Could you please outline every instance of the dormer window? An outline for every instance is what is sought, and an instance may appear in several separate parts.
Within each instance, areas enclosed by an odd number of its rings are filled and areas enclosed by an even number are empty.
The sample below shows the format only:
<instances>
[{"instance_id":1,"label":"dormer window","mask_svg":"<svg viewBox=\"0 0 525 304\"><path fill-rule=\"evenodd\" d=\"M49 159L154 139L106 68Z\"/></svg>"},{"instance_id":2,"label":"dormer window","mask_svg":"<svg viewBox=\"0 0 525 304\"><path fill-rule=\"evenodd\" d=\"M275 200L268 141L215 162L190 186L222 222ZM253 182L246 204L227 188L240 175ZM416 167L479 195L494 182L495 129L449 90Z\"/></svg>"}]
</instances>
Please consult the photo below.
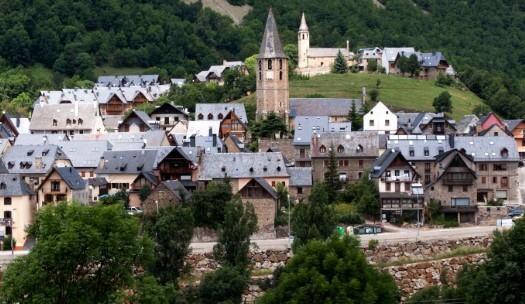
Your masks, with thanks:
<instances>
[{"instance_id":1,"label":"dormer window","mask_svg":"<svg viewBox=\"0 0 525 304\"><path fill-rule=\"evenodd\" d=\"M358 145L356 148L356 152L359 153L363 152L363 148L362 145Z\"/></svg>"},{"instance_id":2,"label":"dormer window","mask_svg":"<svg viewBox=\"0 0 525 304\"><path fill-rule=\"evenodd\" d=\"M199 113L197 119L199 120L203 120L203 114L201 113Z\"/></svg>"},{"instance_id":3,"label":"dormer window","mask_svg":"<svg viewBox=\"0 0 525 304\"><path fill-rule=\"evenodd\" d=\"M27 152L27 156L32 156L32 155L34 152L34 150L30 150Z\"/></svg>"},{"instance_id":4,"label":"dormer window","mask_svg":"<svg viewBox=\"0 0 525 304\"><path fill-rule=\"evenodd\" d=\"M508 158L508 149L505 148L501 150L501 156L504 158Z\"/></svg>"},{"instance_id":5,"label":"dormer window","mask_svg":"<svg viewBox=\"0 0 525 304\"><path fill-rule=\"evenodd\" d=\"M83 121L80 117L78 120L78 125L82 125L83 123Z\"/></svg>"},{"instance_id":6,"label":"dormer window","mask_svg":"<svg viewBox=\"0 0 525 304\"><path fill-rule=\"evenodd\" d=\"M209 113L207 117L209 121L210 120L213 120L213 114Z\"/></svg>"},{"instance_id":7,"label":"dormer window","mask_svg":"<svg viewBox=\"0 0 525 304\"><path fill-rule=\"evenodd\" d=\"M319 152L322 153L326 153L326 148L323 144L319 149Z\"/></svg>"},{"instance_id":8,"label":"dormer window","mask_svg":"<svg viewBox=\"0 0 525 304\"><path fill-rule=\"evenodd\" d=\"M73 124L76 124L76 119L73 119Z\"/></svg>"},{"instance_id":9,"label":"dormer window","mask_svg":"<svg viewBox=\"0 0 525 304\"><path fill-rule=\"evenodd\" d=\"M337 149L337 152L340 153L344 153L344 147L341 145L339 145Z\"/></svg>"},{"instance_id":10,"label":"dormer window","mask_svg":"<svg viewBox=\"0 0 525 304\"><path fill-rule=\"evenodd\" d=\"M223 114L221 113L218 114L218 119L221 120L223 119Z\"/></svg>"},{"instance_id":11,"label":"dormer window","mask_svg":"<svg viewBox=\"0 0 525 304\"><path fill-rule=\"evenodd\" d=\"M42 156L46 156L49 152L49 149L44 150L42 152Z\"/></svg>"},{"instance_id":12,"label":"dormer window","mask_svg":"<svg viewBox=\"0 0 525 304\"><path fill-rule=\"evenodd\" d=\"M55 119L53 119L52 125L55 126L57 126L57 120Z\"/></svg>"},{"instance_id":13,"label":"dormer window","mask_svg":"<svg viewBox=\"0 0 525 304\"><path fill-rule=\"evenodd\" d=\"M5 182L1 182L0 185L0 190L5 190L7 187Z\"/></svg>"},{"instance_id":14,"label":"dormer window","mask_svg":"<svg viewBox=\"0 0 525 304\"><path fill-rule=\"evenodd\" d=\"M66 125L71 125L71 120L69 119L66 120Z\"/></svg>"}]
</instances>

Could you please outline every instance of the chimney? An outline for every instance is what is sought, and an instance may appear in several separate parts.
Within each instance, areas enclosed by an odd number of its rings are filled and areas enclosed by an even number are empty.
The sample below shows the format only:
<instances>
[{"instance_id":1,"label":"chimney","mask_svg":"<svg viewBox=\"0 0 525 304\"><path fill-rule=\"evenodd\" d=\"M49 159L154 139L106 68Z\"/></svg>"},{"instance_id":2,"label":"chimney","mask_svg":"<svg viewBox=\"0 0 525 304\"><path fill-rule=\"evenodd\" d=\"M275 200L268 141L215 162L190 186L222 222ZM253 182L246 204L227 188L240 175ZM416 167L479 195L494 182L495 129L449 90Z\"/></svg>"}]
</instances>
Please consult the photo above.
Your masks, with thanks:
<instances>
[{"instance_id":1,"label":"chimney","mask_svg":"<svg viewBox=\"0 0 525 304\"><path fill-rule=\"evenodd\" d=\"M349 53L349 48L350 44L349 46L349 40L347 40L346 43L346 48Z\"/></svg>"},{"instance_id":2,"label":"chimney","mask_svg":"<svg viewBox=\"0 0 525 304\"><path fill-rule=\"evenodd\" d=\"M218 135L214 134L213 133L212 138L213 147L216 147L217 145L217 136Z\"/></svg>"},{"instance_id":3,"label":"chimney","mask_svg":"<svg viewBox=\"0 0 525 304\"><path fill-rule=\"evenodd\" d=\"M16 127L19 128L20 126L20 115L18 112L16 115Z\"/></svg>"},{"instance_id":4,"label":"chimney","mask_svg":"<svg viewBox=\"0 0 525 304\"><path fill-rule=\"evenodd\" d=\"M195 135L191 135L193 136L190 136L190 147L195 147L196 145L196 140Z\"/></svg>"},{"instance_id":5,"label":"chimney","mask_svg":"<svg viewBox=\"0 0 525 304\"><path fill-rule=\"evenodd\" d=\"M48 139L46 135L44 135L43 138L43 145L46 145L47 143L47 139Z\"/></svg>"},{"instance_id":6,"label":"chimney","mask_svg":"<svg viewBox=\"0 0 525 304\"><path fill-rule=\"evenodd\" d=\"M209 134L207 135L212 136L213 134L212 127L209 127Z\"/></svg>"},{"instance_id":7,"label":"chimney","mask_svg":"<svg viewBox=\"0 0 525 304\"><path fill-rule=\"evenodd\" d=\"M78 117L78 111L79 111L78 107L78 103L76 101L74 104L74 113L75 117Z\"/></svg>"},{"instance_id":8,"label":"chimney","mask_svg":"<svg viewBox=\"0 0 525 304\"><path fill-rule=\"evenodd\" d=\"M225 66L227 64L227 60L224 59L223 62L223 66Z\"/></svg>"},{"instance_id":9,"label":"chimney","mask_svg":"<svg viewBox=\"0 0 525 304\"><path fill-rule=\"evenodd\" d=\"M453 149L455 144L454 141L454 136L455 135L451 134L449 136L449 144L451 149Z\"/></svg>"}]
</instances>

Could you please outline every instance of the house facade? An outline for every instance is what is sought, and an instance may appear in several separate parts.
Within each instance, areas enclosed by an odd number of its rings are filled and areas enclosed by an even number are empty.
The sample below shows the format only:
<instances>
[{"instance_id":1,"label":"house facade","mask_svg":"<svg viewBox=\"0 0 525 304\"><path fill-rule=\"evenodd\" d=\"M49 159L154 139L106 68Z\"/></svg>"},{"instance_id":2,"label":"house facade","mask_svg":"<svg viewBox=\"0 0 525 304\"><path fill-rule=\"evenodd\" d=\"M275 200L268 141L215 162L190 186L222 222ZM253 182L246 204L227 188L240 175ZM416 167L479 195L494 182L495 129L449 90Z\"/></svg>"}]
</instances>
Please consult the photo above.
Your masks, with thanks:
<instances>
[{"instance_id":1,"label":"house facade","mask_svg":"<svg viewBox=\"0 0 525 304\"><path fill-rule=\"evenodd\" d=\"M369 112L364 115L363 120L363 131L375 131L381 134L395 134L398 127L398 122L396 114L391 112L389 108L385 106L382 102L378 102Z\"/></svg>"},{"instance_id":2,"label":"house facade","mask_svg":"<svg viewBox=\"0 0 525 304\"><path fill-rule=\"evenodd\" d=\"M71 167L54 167L38 187L37 189L38 193L38 202L39 208L49 204L55 204L62 201L67 201L69 202L76 201L82 204L90 204L90 197L86 181L80 176L75 168Z\"/></svg>"}]
</instances>

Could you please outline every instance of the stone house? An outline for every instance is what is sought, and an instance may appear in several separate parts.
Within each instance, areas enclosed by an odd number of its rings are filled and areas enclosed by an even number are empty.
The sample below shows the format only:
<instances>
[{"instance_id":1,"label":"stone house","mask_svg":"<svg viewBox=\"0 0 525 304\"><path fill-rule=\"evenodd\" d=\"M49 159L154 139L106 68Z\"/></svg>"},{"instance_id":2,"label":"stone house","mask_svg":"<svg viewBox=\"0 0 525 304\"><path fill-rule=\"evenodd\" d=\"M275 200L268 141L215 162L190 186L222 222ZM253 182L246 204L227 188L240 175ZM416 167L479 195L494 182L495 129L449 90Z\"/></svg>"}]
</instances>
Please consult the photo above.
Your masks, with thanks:
<instances>
[{"instance_id":1,"label":"stone house","mask_svg":"<svg viewBox=\"0 0 525 304\"><path fill-rule=\"evenodd\" d=\"M485 136L478 136L474 137L451 137L451 148L456 148L466 154L472 156L477 167L477 203L485 203L493 199L501 199L506 203L518 203L518 163L519 157L517 145L514 138L507 136L499 136L495 137Z\"/></svg>"},{"instance_id":2,"label":"stone house","mask_svg":"<svg viewBox=\"0 0 525 304\"><path fill-rule=\"evenodd\" d=\"M224 139L224 153L229 153L250 152L245 146L243 142L237 137L230 134L230 135L225 138L227 139Z\"/></svg>"},{"instance_id":3,"label":"stone house","mask_svg":"<svg viewBox=\"0 0 525 304\"><path fill-rule=\"evenodd\" d=\"M259 232L274 232L274 220L276 215L277 197L275 189L271 186L268 183L264 178L257 177L251 179L240 188L239 193L242 201L245 205L249 201L253 206L257 216Z\"/></svg>"},{"instance_id":4,"label":"stone house","mask_svg":"<svg viewBox=\"0 0 525 304\"><path fill-rule=\"evenodd\" d=\"M524 159L525 157L525 121L521 119L516 119L514 120L505 120L505 124L508 126L507 130L511 132L512 136L515 140L518 148L518 151L520 159Z\"/></svg>"},{"instance_id":5,"label":"stone house","mask_svg":"<svg viewBox=\"0 0 525 304\"><path fill-rule=\"evenodd\" d=\"M141 172L130 185L129 194L129 205L136 207L141 207L142 203L141 197L141 192L144 187L150 190L154 189L159 183L158 179L153 173L147 172Z\"/></svg>"},{"instance_id":6,"label":"stone house","mask_svg":"<svg viewBox=\"0 0 525 304\"><path fill-rule=\"evenodd\" d=\"M5 168L2 168L0 175L0 236L4 237L12 235L16 243L17 250L22 248L27 239L27 233L25 229L28 225L33 223L36 206L36 197L35 193L19 174L14 174L6 173Z\"/></svg>"},{"instance_id":7,"label":"stone house","mask_svg":"<svg viewBox=\"0 0 525 304\"><path fill-rule=\"evenodd\" d=\"M156 120L151 119L145 112L133 110L130 114L125 117L124 120L119 122L118 131L119 133L128 132L134 133L141 132L145 132L159 129L159 126Z\"/></svg>"},{"instance_id":8,"label":"stone house","mask_svg":"<svg viewBox=\"0 0 525 304\"><path fill-rule=\"evenodd\" d=\"M344 182L358 182L366 171L369 170L376 159L379 155L379 136L376 132L362 131L347 133L319 133L315 136L313 136L310 150L310 154L312 162L312 173L314 182L323 181L328 171L329 153L330 149L335 149L336 160L338 168L339 179Z\"/></svg>"},{"instance_id":9,"label":"stone house","mask_svg":"<svg viewBox=\"0 0 525 304\"><path fill-rule=\"evenodd\" d=\"M363 120L363 131L375 131L381 134L394 134L398 127L398 122L397 115L391 112L389 108L385 106L382 102L378 102L369 112L364 115Z\"/></svg>"},{"instance_id":10,"label":"stone house","mask_svg":"<svg viewBox=\"0 0 525 304\"><path fill-rule=\"evenodd\" d=\"M290 179L289 192L290 198L297 202L298 201L307 200L313 186L312 171L312 167L289 167L288 172L290 175Z\"/></svg>"},{"instance_id":11,"label":"stone house","mask_svg":"<svg viewBox=\"0 0 525 304\"><path fill-rule=\"evenodd\" d=\"M290 98L290 127L293 128L295 118L299 116L328 116L331 123L340 122L347 122L348 114L353 104L355 104L356 110L360 111L362 104L362 100L356 99L328 98Z\"/></svg>"},{"instance_id":12,"label":"stone house","mask_svg":"<svg viewBox=\"0 0 525 304\"><path fill-rule=\"evenodd\" d=\"M157 174L161 181L176 180L183 182L193 182L197 180L198 168L198 163L181 147L167 147L162 149L162 153L159 152L155 161L158 173Z\"/></svg>"},{"instance_id":13,"label":"stone house","mask_svg":"<svg viewBox=\"0 0 525 304\"><path fill-rule=\"evenodd\" d=\"M245 108L243 103L197 103L195 106L195 121L202 120L217 120L219 121L224 119L229 112L234 112L237 117L246 125L248 121Z\"/></svg>"},{"instance_id":14,"label":"stone house","mask_svg":"<svg viewBox=\"0 0 525 304\"><path fill-rule=\"evenodd\" d=\"M376 63L377 68L381 67L382 65L382 58L383 50L378 47L373 47L375 48L370 48L360 49L358 52L358 57L357 61L358 67L360 72L366 72L368 71L368 67L371 61L375 61Z\"/></svg>"},{"instance_id":15,"label":"stone house","mask_svg":"<svg viewBox=\"0 0 525 304\"><path fill-rule=\"evenodd\" d=\"M157 187L153 189L149 196L142 202L142 208L145 216L154 215L160 209L165 207L170 206L176 207L183 203L188 201L191 197L191 193L178 181L174 180L160 182Z\"/></svg>"},{"instance_id":16,"label":"stone house","mask_svg":"<svg viewBox=\"0 0 525 304\"><path fill-rule=\"evenodd\" d=\"M394 221L401 218L410 218L414 221L417 217L419 211L419 218L422 218L423 201L424 197L422 195L419 197L412 192L412 184L419 183L420 177L401 152L395 149L387 149L372 165L371 177L378 185L380 200L381 216L381 220L386 221Z\"/></svg>"},{"instance_id":17,"label":"stone house","mask_svg":"<svg viewBox=\"0 0 525 304\"><path fill-rule=\"evenodd\" d=\"M406 53L414 53L415 49L412 47L407 47L395 48L385 47L383 50L382 54L381 63L382 66L385 70L385 74L397 74L398 72L397 68L395 65L395 61L397 58L398 54L403 52Z\"/></svg>"},{"instance_id":18,"label":"stone house","mask_svg":"<svg viewBox=\"0 0 525 304\"><path fill-rule=\"evenodd\" d=\"M82 204L90 204L90 196L87 185L87 182L81 177L76 169L72 167L54 167L40 184L37 189L38 193L38 204L40 208L48 204L55 204L62 201L76 201Z\"/></svg>"},{"instance_id":19,"label":"stone house","mask_svg":"<svg viewBox=\"0 0 525 304\"><path fill-rule=\"evenodd\" d=\"M458 223L475 222L475 215L477 211L477 199L476 166L472 157L464 154L455 148L444 153L437 156L435 160L437 169L437 178L431 183L425 186L425 199L427 203L432 200L439 202L441 212L448 214L453 214L457 216Z\"/></svg>"}]
</instances>

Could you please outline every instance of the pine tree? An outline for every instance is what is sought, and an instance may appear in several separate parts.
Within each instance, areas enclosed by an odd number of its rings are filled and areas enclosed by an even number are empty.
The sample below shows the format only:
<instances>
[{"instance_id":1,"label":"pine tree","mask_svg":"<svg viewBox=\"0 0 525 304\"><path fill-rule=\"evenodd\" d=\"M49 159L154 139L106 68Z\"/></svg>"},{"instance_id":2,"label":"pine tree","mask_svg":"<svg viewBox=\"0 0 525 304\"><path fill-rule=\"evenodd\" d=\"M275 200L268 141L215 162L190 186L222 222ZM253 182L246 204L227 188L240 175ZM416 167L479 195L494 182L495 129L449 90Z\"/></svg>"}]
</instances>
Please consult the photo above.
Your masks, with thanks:
<instances>
[{"instance_id":1,"label":"pine tree","mask_svg":"<svg viewBox=\"0 0 525 304\"><path fill-rule=\"evenodd\" d=\"M332 69L332 73L336 73L343 74L347 73L349 68L348 67L347 61L346 59L340 50L339 51L333 65Z\"/></svg>"},{"instance_id":2,"label":"pine tree","mask_svg":"<svg viewBox=\"0 0 525 304\"><path fill-rule=\"evenodd\" d=\"M352 101L352 103L347 119L352 122L352 129L354 130L358 130L362 128L363 124L362 116L361 116L357 110L355 103L355 101Z\"/></svg>"},{"instance_id":3,"label":"pine tree","mask_svg":"<svg viewBox=\"0 0 525 304\"><path fill-rule=\"evenodd\" d=\"M341 183L339 179L337 168L337 163L335 150L333 145L331 145L328 155L329 159L328 160L328 171L325 177L325 182L328 192L328 199L329 203L334 203L336 199L337 193L336 191L341 187Z\"/></svg>"}]
</instances>

